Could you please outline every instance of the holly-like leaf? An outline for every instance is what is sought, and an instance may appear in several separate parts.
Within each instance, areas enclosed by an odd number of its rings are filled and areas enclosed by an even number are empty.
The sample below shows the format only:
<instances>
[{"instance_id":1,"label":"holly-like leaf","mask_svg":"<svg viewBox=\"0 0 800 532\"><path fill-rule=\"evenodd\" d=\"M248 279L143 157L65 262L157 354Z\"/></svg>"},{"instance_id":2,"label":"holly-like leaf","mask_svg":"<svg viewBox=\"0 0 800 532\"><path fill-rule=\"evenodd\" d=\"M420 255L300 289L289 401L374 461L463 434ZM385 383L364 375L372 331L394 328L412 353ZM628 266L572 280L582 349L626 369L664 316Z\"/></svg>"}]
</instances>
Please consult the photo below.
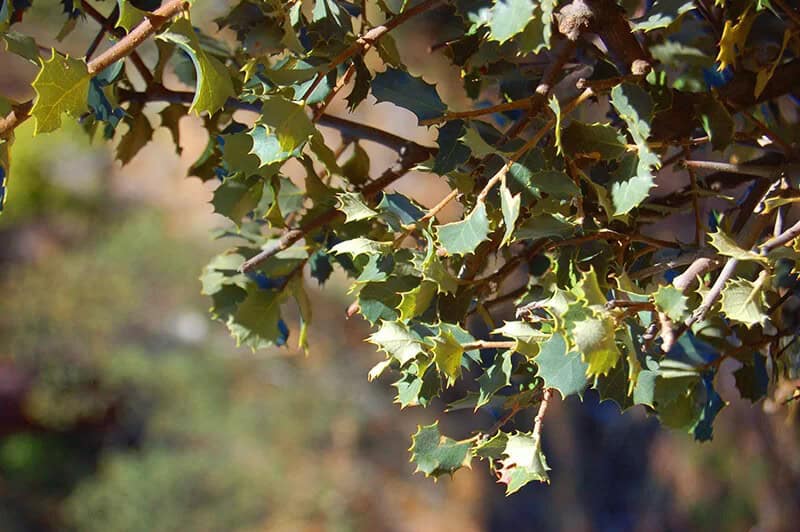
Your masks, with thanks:
<instances>
[{"instance_id":1,"label":"holly-like leaf","mask_svg":"<svg viewBox=\"0 0 800 532\"><path fill-rule=\"evenodd\" d=\"M418 335L413 332L406 326L396 322L384 321L378 330L369 337L368 341L374 344L380 349L399 362L401 366L409 362L424 352L422 343Z\"/></svg>"},{"instance_id":2,"label":"holly-like leaf","mask_svg":"<svg viewBox=\"0 0 800 532\"><path fill-rule=\"evenodd\" d=\"M460 342L455 338L451 332L444 330L438 337L434 338L434 344L431 351L438 370L446 376L449 384L452 385L460 375L461 371L461 362L464 352L464 350Z\"/></svg>"},{"instance_id":3,"label":"holly-like leaf","mask_svg":"<svg viewBox=\"0 0 800 532\"><path fill-rule=\"evenodd\" d=\"M765 323L767 318L764 295L761 285L744 279L730 279L722 290L721 299L721 311L730 319L750 327Z\"/></svg>"},{"instance_id":4,"label":"holly-like leaf","mask_svg":"<svg viewBox=\"0 0 800 532\"><path fill-rule=\"evenodd\" d=\"M471 151L469 147L459 140L466 134L466 129L463 121L459 120L454 120L446 123L438 129L438 134L437 143L439 147L434 161L433 172L440 175L444 175L454 170L469 159Z\"/></svg>"},{"instance_id":5,"label":"holly-like leaf","mask_svg":"<svg viewBox=\"0 0 800 532\"><path fill-rule=\"evenodd\" d=\"M38 45L32 37L16 32L0 32L0 36L5 42L5 47L8 52L13 53L27 60L37 66L41 65Z\"/></svg>"},{"instance_id":6,"label":"holly-like leaf","mask_svg":"<svg viewBox=\"0 0 800 532\"><path fill-rule=\"evenodd\" d=\"M506 457L501 461L502 467L498 469L499 483L507 484L506 495L512 494L530 482L535 481L549 483L549 476L547 472L550 470L541 448L541 439L530 433L518 433L508 435L506 446L503 453Z\"/></svg>"},{"instance_id":7,"label":"holly-like leaf","mask_svg":"<svg viewBox=\"0 0 800 532\"><path fill-rule=\"evenodd\" d=\"M748 7L739 17L735 23L731 20L726 20L723 28L723 32L719 44L719 50L716 60L719 64L718 70L723 71L727 66L736 63L737 53L744 49L752 25L757 15Z\"/></svg>"},{"instance_id":8,"label":"holly-like leaf","mask_svg":"<svg viewBox=\"0 0 800 532\"><path fill-rule=\"evenodd\" d=\"M379 102L389 102L413 112L420 121L439 117L447 110L447 106L443 103L436 90L435 86L427 83L421 78L412 76L405 71L393 68L389 68L385 71L376 75L372 83L372 93Z\"/></svg>"},{"instance_id":9,"label":"holly-like leaf","mask_svg":"<svg viewBox=\"0 0 800 532\"><path fill-rule=\"evenodd\" d=\"M653 296L656 307L674 322L680 321L686 313L688 306L688 299L681 291L670 285L661 285Z\"/></svg>"},{"instance_id":10,"label":"holly-like leaf","mask_svg":"<svg viewBox=\"0 0 800 532\"><path fill-rule=\"evenodd\" d=\"M383 253L391 247L392 242L384 242L371 240L363 237L359 237L354 239L348 240L341 242L330 249L331 253L336 254L349 254L354 258L362 255L371 255Z\"/></svg>"},{"instance_id":11,"label":"holly-like leaf","mask_svg":"<svg viewBox=\"0 0 800 532\"><path fill-rule=\"evenodd\" d=\"M701 122L705 131L708 135L711 141L714 150L723 150L732 142L735 130L735 123L731 115L725 107L716 98L710 97L700 111Z\"/></svg>"},{"instance_id":12,"label":"holly-like leaf","mask_svg":"<svg viewBox=\"0 0 800 532\"><path fill-rule=\"evenodd\" d=\"M364 198L361 193L353 192L343 192L336 195L337 204L336 208L345 214L346 222L352 222L371 218L379 214L367 206Z\"/></svg>"},{"instance_id":13,"label":"holly-like leaf","mask_svg":"<svg viewBox=\"0 0 800 532\"><path fill-rule=\"evenodd\" d=\"M42 62L40 71L32 84L37 96L31 111L31 115L35 120L34 134L50 132L58 129L61 125L61 118L64 113L76 118L88 110L88 100L90 76L85 62L68 56L62 57L53 50L50 59Z\"/></svg>"},{"instance_id":14,"label":"holly-like leaf","mask_svg":"<svg viewBox=\"0 0 800 532\"><path fill-rule=\"evenodd\" d=\"M645 16L633 25L634 30L647 32L658 29L668 28L685 13L695 9L695 3L691 0L655 0L650 6Z\"/></svg>"},{"instance_id":15,"label":"holly-like leaf","mask_svg":"<svg viewBox=\"0 0 800 532\"><path fill-rule=\"evenodd\" d=\"M231 77L226 67L220 60L204 51L200 44L198 37L188 18L181 17L175 20L166 32L160 34L158 38L173 43L183 50L190 57L195 69L197 84L190 111L200 114L205 112L212 114L223 108L229 98L236 97Z\"/></svg>"},{"instance_id":16,"label":"holly-like leaf","mask_svg":"<svg viewBox=\"0 0 800 532\"><path fill-rule=\"evenodd\" d=\"M497 354L493 363L477 380L479 387L479 391L474 409L476 411L483 406L487 405L495 394L504 387L509 385L512 371L512 350Z\"/></svg>"},{"instance_id":17,"label":"holly-like leaf","mask_svg":"<svg viewBox=\"0 0 800 532\"><path fill-rule=\"evenodd\" d=\"M536 4L531 0L496 0L491 10L490 18L488 22L490 31L489 38L503 43L523 31L526 27L531 19Z\"/></svg>"},{"instance_id":18,"label":"holly-like leaf","mask_svg":"<svg viewBox=\"0 0 800 532\"><path fill-rule=\"evenodd\" d=\"M229 329L236 340L237 344L257 349L273 345L284 345L289 332L280 317L280 306L285 301L286 295L282 292L275 290L264 290L254 284L248 289L247 296L227 323Z\"/></svg>"},{"instance_id":19,"label":"holly-like leaf","mask_svg":"<svg viewBox=\"0 0 800 532\"><path fill-rule=\"evenodd\" d=\"M581 358L580 354L576 352L567 352L567 344L562 334L555 334L549 339L540 345L539 352L535 359L538 368L537 376L543 379L546 387L557 389L563 398L576 394L582 397L583 391L586 387L588 366Z\"/></svg>"},{"instance_id":20,"label":"holly-like leaf","mask_svg":"<svg viewBox=\"0 0 800 532\"><path fill-rule=\"evenodd\" d=\"M305 110L305 106L278 96L272 96L265 99L262 106L260 122L269 126L277 138L281 150L285 152L292 152L302 147L312 136L316 130Z\"/></svg>"},{"instance_id":21,"label":"holly-like leaf","mask_svg":"<svg viewBox=\"0 0 800 532\"><path fill-rule=\"evenodd\" d=\"M613 320L609 318L589 318L574 322L572 336L584 362L588 364L586 375L590 377L595 377L607 374L618 362L621 354L616 346L614 332L615 328Z\"/></svg>"},{"instance_id":22,"label":"holly-like leaf","mask_svg":"<svg viewBox=\"0 0 800 532\"><path fill-rule=\"evenodd\" d=\"M425 426L419 426L417 432L412 436L411 459L417 466L417 471L421 471L427 476L437 478L444 474L451 474L463 467L469 467L471 461L470 442L460 442L444 436L440 434L437 421L431 425Z\"/></svg>"},{"instance_id":23,"label":"holly-like leaf","mask_svg":"<svg viewBox=\"0 0 800 532\"><path fill-rule=\"evenodd\" d=\"M442 293L451 294L455 293L458 288L458 281L447 269L442 260L438 257L433 237L428 231L424 232L427 242L427 250L426 255L421 267L424 279L432 281L436 284L437 292Z\"/></svg>"},{"instance_id":24,"label":"holly-like leaf","mask_svg":"<svg viewBox=\"0 0 800 532\"><path fill-rule=\"evenodd\" d=\"M451 255L466 255L472 253L480 243L487 239L490 229L490 224L487 216L485 204L481 202L462 220L437 227L437 236L440 243L447 253Z\"/></svg>"},{"instance_id":25,"label":"holly-like leaf","mask_svg":"<svg viewBox=\"0 0 800 532\"><path fill-rule=\"evenodd\" d=\"M740 261L753 261L760 262L764 264L768 264L767 256L763 256L755 252L743 249L736 243L734 239L729 236L718 229L716 232L710 234L711 239L710 244L717 250L720 255L731 257Z\"/></svg>"},{"instance_id":26,"label":"holly-like leaf","mask_svg":"<svg viewBox=\"0 0 800 532\"><path fill-rule=\"evenodd\" d=\"M610 160L619 158L627 152L624 138L617 129L606 124L596 123L588 124L576 121L572 121L563 131L561 141L564 149L572 158L581 156L603 160Z\"/></svg>"},{"instance_id":27,"label":"holly-like leaf","mask_svg":"<svg viewBox=\"0 0 800 532\"><path fill-rule=\"evenodd\" d=\"M422 281L417 287L410 291L401 294L402 299L398 308L401 320L408 320L421 314L429 307L437 291L437 287L436 283L429 281Z\"/></svg>"}]
</instances>

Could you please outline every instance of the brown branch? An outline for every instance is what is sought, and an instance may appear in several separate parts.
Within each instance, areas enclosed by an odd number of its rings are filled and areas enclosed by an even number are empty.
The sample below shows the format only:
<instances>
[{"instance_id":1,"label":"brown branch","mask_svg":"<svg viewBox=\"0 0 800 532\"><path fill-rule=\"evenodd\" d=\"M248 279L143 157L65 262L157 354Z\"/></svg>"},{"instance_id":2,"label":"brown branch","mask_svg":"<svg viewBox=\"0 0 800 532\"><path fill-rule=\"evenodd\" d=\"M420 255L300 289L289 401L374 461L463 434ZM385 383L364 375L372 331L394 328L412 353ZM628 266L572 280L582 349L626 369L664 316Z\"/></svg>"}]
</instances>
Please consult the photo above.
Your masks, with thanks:
<instances>
[{"instance_id":1,"label":"brown branch","mask_svg":"<svg viewBox=\"0 0 800 532\"><path fill-rule=\"evenodd\" d=\"M769 240L758 248L761 254L766 254L773 250L786 244L800 236L800 220L792 226L779 235Z\"/></svg>"},{"instance_id":2,"label":"brown branch","mask_svg":"<svg viewBox=\"0 0 800 532\"><path fill-rule=\"evenodd\" d=\"M545 416L551 399L553 395L553 388L545 388L539 408L539 409L535 418L533 431L532 434L532 438L536 441L540 441L543 422Z\"/></svg>"},{"instance_id":3,"label":"brown branch","mask_svg":"<svg viewBox=\"0 0 800 532\"><path fill-rule=\"evenodd\" d=\"M516 345L517 341L494 341L478 340L476 341L463 344L462 348L467 351L478 349L513 349Z\"/></svg>"}]
</instances>

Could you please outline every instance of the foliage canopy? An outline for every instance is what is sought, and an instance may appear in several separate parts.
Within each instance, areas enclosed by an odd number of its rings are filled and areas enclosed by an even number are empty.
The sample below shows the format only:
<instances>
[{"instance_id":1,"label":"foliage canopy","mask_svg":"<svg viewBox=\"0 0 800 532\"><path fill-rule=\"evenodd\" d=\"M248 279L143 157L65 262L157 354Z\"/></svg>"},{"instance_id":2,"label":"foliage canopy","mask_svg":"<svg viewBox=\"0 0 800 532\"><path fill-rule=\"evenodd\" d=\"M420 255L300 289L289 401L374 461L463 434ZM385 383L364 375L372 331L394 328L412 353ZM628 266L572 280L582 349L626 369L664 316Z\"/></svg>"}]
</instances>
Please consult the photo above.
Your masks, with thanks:
<instances>
[{"instance_id":1,"label":"foliage canopy","mask_svg":"<svg viewBox=\"0 0 800 532\"><path fill-rule=\"evenodd\" d=\"M220 31L212 35L191 25L191 1L117 1L105 16L89 1L61 0L67 21L59 40L81 19L92 18L102 29L83 58L69 57L16 30L31 1L1 0L0 35L4 49L38 66L33 101L19 102L0 96L0 199L13 201L13 128L31 117L38 135L60 128L65 115L79 120L90 137L114 140L120 161L128 163L153 135L152 107L180 150L178 121L189 112L201 115L210 140L190 174L218 182L212 204L236 225L217 236L236 240L236 247L214 258L202 271L202 292L212 299L212 316L226 324L237 343L256 349L289 343L291 333L282 315L293 304L301 315L297 341L304 350L313 312L305 275L323 285L338 268L350 277L353 306L375 329L368 340L387 356L368 374L370 379L393 372L400 407L438 405L489 411L498 421L461 441L442 435L437 422L412 435L411 455L420 472L436 477L484 459L510 494L531 481L549 481L541 439L544 416L553 395L582 397L588 388L625 409L641 404L668 426L687 431L700 441L711 439L714 419L726 404L715 389L722 362L736 359L735 381L742 397L758 402L772 383L798 375L797 294L800 225L792 208L798 197L796 77L800 76L800 14L782 0L622 0L451 0L348 2L341 0L242 0L215 22ZM326 112L341 92L349 110L384 101L414 113L420 127L436 129L436 145L423 145L376 127ZM443 82L461 87L471 109L446 100L434 84L417 74L395 29L409 22L417 35L432 33L430 54L443 54L455 67ZM451 191L429 209L391 187L412 170L448 184ZM370 175L369 142L395 150L396 163ZM507 429L518 414L536 412L528 431ZM441 210L457 202L464 209L460 218L445 224ZM338 130L341 144L330 146L321 129ZM286 176L291 167L303 169L303 180ZM106 38L114 42L103 53L94 53Z\"/></svg>"}]
</instances>

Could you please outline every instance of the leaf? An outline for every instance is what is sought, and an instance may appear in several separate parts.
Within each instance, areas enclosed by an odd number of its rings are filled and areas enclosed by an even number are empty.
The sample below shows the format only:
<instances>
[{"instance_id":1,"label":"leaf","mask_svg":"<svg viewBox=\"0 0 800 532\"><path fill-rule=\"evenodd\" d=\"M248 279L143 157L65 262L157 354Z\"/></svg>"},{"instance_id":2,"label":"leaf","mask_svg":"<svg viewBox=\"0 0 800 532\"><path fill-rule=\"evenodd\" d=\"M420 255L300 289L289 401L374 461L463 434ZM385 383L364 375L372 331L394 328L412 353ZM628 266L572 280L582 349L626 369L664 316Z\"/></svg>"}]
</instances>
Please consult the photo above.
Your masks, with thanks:
<instances>
[{"instance_id":1,"label":"leaf","mask_svg":"<svg viewBox=\"0 0 800 532\"><path fill-rule=\"evenodd\" d=\"M247 295L227 324L238 345L242 345L257 349L272 345L281 345L285 343L288 332L280 317L280 306L286 297L284 293L276 290L263 290L254 284L248 290Z\"/></svg>"},{"instance_id":2,"label":"leaf","mask_svg":"<svg viewBox=\"0 0 800 532\"><path fill-rule=\"evenodd\" d=\"M291 279L287 285L287 290L294 298L297 304L299 310L301 325L298 337L298 348L303 349L308 355L308 349L307 332L312 320L312 303L305 289L305 283L302 275L296 275Z\"/></svg>"},{"instance_id":3,"label":"leaf","mask_svg":"<svg viewBox=\"0 0 800 532\"><path fill-rule=\"evenodd\" d=\"M88 100L90 77L85 62L68 56L62 57L52 50L51 58L46 61L42 61L40 70L32 84L37 96L31 111L31 115L35 120L34 135L53 131L61 127L61 116L65 113L73 117L77 118L88 110Z\"/></svg>"},{"instance_id":4,"label":"leaf","mask_svg":"<svg viewBox=\"0 0 800 532\"><path fill-rule=\"evenodd\" d=\"M425 426L419 426L417 432L412 436L411 459L417 466L417 471L421 471L427 476L432 476L436 478L444 474L451 474L463 467L469 467L471 461L470 446L469 442L459 442L440 434L437 421L431 425Z\"/></svg>"},{"instance_id":5,"label":"leaf","mask_svg":"<svg viewBox=\"0 0 800 532\"><path fill-rule=\"evenodd\" d=\"M355 67L355 75L353 83L353 87L350 93L346 98L348 110L352 112L357 108L359 104L365 100L369 93L370 85L372 80L372 76L360 54L353 57L353 63Z\"/></svg>"},{"instance_id":6,"label":"leaf","mask_svg":"<svg viewBox=\"0 0 800 532\"><path fill-rule=\"evenodd\" d=\"M429 280L435 283L438 293L454 294L458 288L458 281L447 269L437 254L434 240L430 232L426 231L424 232L427 242L427 248L426 255L421 267L424 279Z\"/></svg>"},{"instance_id":7,"label":"leaf","mask_svg":"<svg viewBox=\"0 0 800 532\"><path fill-rule=\"evenodd\" d=\"M512 356L513 352L509 350L496 355L494 362L477 380L479 391L474 409L476 411L483 406L487 405L495 394L504 387L509 385L512 371Z\"/></svg>"},{"instance_id":8,"label":"leaf","mask_svg":"<svg viewBox=\"0 0 800 532\"><path fill-rule=\"evenodd\" d=\"M344 192L336 194L336 208L345 214L346 219L346 223L368 219L378 215L378 213L367 206L366 201L361 193L355 192Z\"/></svg>"},{"instance_id":9,"label":"leaf","mask_svg":"<svg viewBox=\"0 0 800 532\"><path fill-rule=\"evenodd\" d=\"M521 202L521 194L512 195L507 187L504 178L500 188L501 207L505 228L504 236L501 242L501 246L507 245L510 241L515 229L516 221L519 215Z\"/></svg>"},{"instance_id":10,"label":"leaf","mask_svg":"<svg viewBox=\"0 0 800 532\"><path fill-rule=\"evenodd\" d=\"M738 18L735 24L730 20L726 20L723 28L723 32L719 44L719 50L716 60L719 63L718 70L723 71L730 65L736 63L737 51L743 51L752 25L756 18L755 13L752 13L749 7Z\"/></svg>"},{"instance_id":11,"label":"leaf","mask_svg":"<svg viewBox=\"0 0 800 532\"><path fill-rule=\"evenodd\" d=\"M661 285L653 296L656 307L674 322L679 322L687 312L688 305L688 299L681 291L670 285Z\"/></svg>"},{"instance_id":12,"label":"leaf","mask_svg":"<svg viewBox=\"0 0 800 532\"><path fill-rule=\"evenodd\" d=\"M437 287L436 283L428 281L422 281L417 287L410 291L401 294L401 301L398 309L400 312L400 319L405 321L420 315L429 307L437 291Z\"/></svg>"},{"instance_id":13,"label":"leaf","mask_svg":"<svg viewBox=\"0 0 800 532\"><path fill-rule=\"evenodd\" d=\"M132 28L138 25L144 18L146 13L134 6L130 0L116 0L119 8L119 15L117 19L116 27L122 27L126 32L130 32Z\"/></svg>"},{"instance_id":14,"label":"leaf","mask_svg":"<svg viewBox=\"0 0 800 532\"><path fill-rule=\"evenodd\" d=\"M669 28L682 15L696 8L695 7L693 0L655 0L650 6L645 17L637 21L633 25L633 30L647 32L658 29Z\"/></svg>"},{"instance_id":15,"label":"leaf","mask_svg":"<svg viewBox=\"0 0 800 532\"><path fill-rule=\"evenodd\" d=\"M563 131L561 140L564 150L572 157L584 156L601 160L609 160L616 159L624 155L627 151L624 137L619 133L618 129L606 124L596 123L588 124L576 121L572 121Z\"/></svg>"},{"instance_id":16,"label":"leaf","mask_svg":"<svg viewBox=\"0 0 800 532\"><path fill-rule=\"evenodd\" d=\"M772 64L761 69L757 72L756 81L754 89L754 97L758 98L766 87L773 75L776 69L783 60L783 56L789 41L792 36L792 31L787 28L784 32L781 48Z\"/></svg>"},{"instance_id":17,"label":"leaf","mask_svg":"<svg viewBox=\"0 0 800 532\"><path fill-rule=\"evenodd\" d=\"M721 310L729 319L743 324L749 327L759 324L763 325L767 319L764 296L760 284L743 279L731 279L726 284L721 293Z\"/></svg>"},{"instance_id":18,"label":"leaf","mask_svg":"<svg viewBox=\"0 0 800 532\"><path fill-rule=\"evenodd\" d=\"M447 376L448 383L452 385L461 373L461 362L464 352L462 345L449 331L442 331L440 335L433 340L434 344L431 350L433 357L435 363L440 372Z\"/></svg>"},{"instance_id":19,"label":"leaf","mask_svg":"<svg viewBox=\"0 0 800 532\"><path fill-rule=\"evenodd\" d=\"M590 318L574 322L571 333L576 346L580 353L583 361L587 363L587 376L594 377L607 374L619 361L620 353L616 345L614 332L615 328L613 320L609 318Z\"/></svg>"},{"instance_id":20,"label":"leaf","mask_svg":"<svg viewBox=\"0 0 800 532\"><path fill-rule=\"evenodd\" d=\"M710 97L700 110L700 116L704 131L708 134L714 150L722 150L729 146L733 139L735 131L735 123L732 117L726 108L716 98Z\"/></svg>"},{"instance_id":21,"label":"leaf","mask_svg":"<svg viewBox=\"0 0 800 532\"><path fill-rule=\"evenodd\" d=\"M175 20L168 29L156 38L176 44L180 48L189 56L195 68L197 84L190 111L200 114L205 112L212 114L224 107L228 99L236 96L231 77L226 67L216 58L207 53L202 49L197 35L188 18L181 17Z\"/></svg>"},{"instance_id":22,"label":"leaf","mask_svg":"<svg viewBox=\"0 0 800 532\"><path fill-rule=\"evenodd\" d=\"M142 111L140 107L132 108L132 118L129 123L129 129L122 137L117 147L116 153L117 157L123 165L127 165L143 147L152 139L154 131L149 120Z\"/></svg>"},{"instance_id":23,"label":"leaf","mask_svg":"<svg viewBox=\"0 0 800 532\"><path fill-rule=\"evenodd\" d=\"M7 51L15 54L27 60L37 66L40 66L40 60L39 49L36 42L32 37L16 32L11 31L6 33L0 32L0 36L5 42L5 46Z\"/></svg>"},{"instance_id":24,"label":"leaf","mask_svg":"<svg viewBox=\"0 0 800 532\"><path fill-rule=\"evenodd\" d=\"M438 240L447 253L451 255L466 255L472 253L480 243L488 238L490 227L485 204L480 202L463 220L436 227Z\"/></svg>"},{"instance_id":25,"label":"leaf","mask_svg":"<svg viewBox=\"0 0 800 532\"><path fill-rule=\"evenodd\" d=\"M553 113L556 120L556 123L554 127L555 139L555 144L558 155L563 155L564 153L562 142L561 119L561 111L558 99L553 94L548 102L549 107Z\"/></svg>"},{"instance_id":26,"label":"leaf","mask_svg":"<svg viewBox=\"0 0 800 532\"><path fill-rule=\"evenodd\" d=\"M330 252L334 254L350 254L354 259L361 255L372 255L382 253L390 249L392 243L371 240L363 237L358 237L353 239L343 241L331 248Z\"/></svg>"},{"instance_id":27,"label":"leaf","mask_svg":"<svg viewBox=\"0 0 800 532\"><path fill-rule=\"evenodd\" d=\"M399 362L401 366L411 361L424 352L419 337L402 324L396 322L384 321L381 325L379 329L368 338L369 342L375 344L377 347Z\"/></svg>"},{"instance_id":28,"label":"leaf","mask_svg":"<svg viewBox=\"0 0 800 532\"><path fill-rule=\"evenodd\" d=\"M260 162L260 167L268 167L276 163L281 163L292 157L296 157L300 155L301 147L298 147L294 150L290 152L286 151L280 146L280 142L276 134L267 127L263 125L256 125L248 134L252 140L252 146L249 153L256 156Z\"/></svg>"},{"instance_id":29,"label":"leaf","mask_svg":"<svg viewBox=\"0 0 800 532\"><path fill-rule=\"evenodd\" d=\"M548 466L544 455L541 449L541 439L530 433L509 434L504 453L506 458L501 461L502 467L498 470L499 478L498 482L507 485L506 495L514 493L530 482L535 481L549 483Z\"/></svg>"},{"instance_id":30,"label":"leaf","mask_svg":"<svg viewBox=\"0 0 800 532\"><path fill-rule=\"evenodd\" d=\"M543 214L526 219L518 228L514 235L514 240L537 240L543 238L563 239L572 236L576 232L576 227L561 216L546 214Z\"/></svg>"},{"instance_id":31,"label":"leaf","mask_svg":"<svg viewBox=\"0 0 800 532\"><path fill-rule=\"evenodd\" d=\"M575 352L567 353L567 345L563 335L555 334L539 346L539 353L534 360L538 368L537 376L543 379L546 387L557 389L563 398L576 394L582 397L583 391L587 384L587 376L588 366L581 358L580 354Z\"/></svg>"},{"instance_id":32,"label":"leaf","mask_svg":"<svg viewBox=\"0 0 800 532\"><path fill-rule=\"evenodd\" d=\"M439 148L435 157L432 171L439 175L444 175L454 170L460 165L468 161L471 153L470 148L459 140L466 134L466 128L464 122L460 120L450 121L439 127L437 142Z\"/></svg>"},{"instance_id":33,"label":"leaf","mask_svg":"<svg viewBox=\"0 0 800 532\"><path fill-rule=\"evenodd\" d=\"M303 146L314 134L316 130L305 110L305 106L278 96L271 96L264 99L261 111L260 123L270 126L277 138L281 150L285 152L293 152Z\"/></svg>"},{"instance_id":34,"label":"leaf","mask_svg":"<svg viewBox=\"0 0 800 532\"><path fill-rule=\"evenodd\" d=\"M421 78L412 76L405 71L389 67L387 70L376 75L372 83L372 93L379 102L389 102L413 112L420 121L439 117L446 112L447 107L440 98L434 85L428 84Z\"/></svg>"},{"instance_id":35,"label":"leaf","mask_svg":"<svg viewBox=\"0 0 800 532\"><path fill-rule=\"evenodd\" d=\"M753 353L753 364L745 364L740 368L734 372L736 385L741 397L750 400L753 404L765 397L768 391L769 379L765 362L765 357L759 353Z\"/></svg>"},{"instance_id":36,"label":"leaf","mask_svg":"<svg viewBox=\"0 0 800 532\"><path fill-rule=\"evenodd\" d=\"M523 31L531 20L535 5L532 0L496 0L491 10L490 17L488 21L489 29L489 38L502 43L508 40Z\"/></svg>"},{"instance_id":37,"label":"leaf","mask_svg":"<svg viewBox=\"0 0 800 532\"><path fill-rule=\"evenodd\" d=\"M768 261L767 257L761 255L755 252L742 249L732 238L719 229L715 232L710 234L711 239L710 244L718 251L720 255L731 257L740 261L754 261L762 263L766 265Z\"/></svg>"}]
</instances>

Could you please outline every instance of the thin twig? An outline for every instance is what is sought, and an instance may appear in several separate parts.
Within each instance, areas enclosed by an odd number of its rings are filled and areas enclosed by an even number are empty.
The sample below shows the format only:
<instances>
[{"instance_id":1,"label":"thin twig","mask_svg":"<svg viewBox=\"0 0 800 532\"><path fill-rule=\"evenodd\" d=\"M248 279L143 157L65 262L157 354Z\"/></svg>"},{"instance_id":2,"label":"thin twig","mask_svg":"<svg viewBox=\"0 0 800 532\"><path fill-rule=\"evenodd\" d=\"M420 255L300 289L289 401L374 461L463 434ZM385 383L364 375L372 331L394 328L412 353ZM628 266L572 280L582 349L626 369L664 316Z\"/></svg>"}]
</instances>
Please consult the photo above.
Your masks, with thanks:
<instances>
[{"instance_id":1,"label":"thin twig","mask_svg":"<svg viewBox=\"0 0 800 532\"><path fill-rule=\"evenodd\" d=\"M477 341L466 343L461 346L466 351L478 349L513 349L516 345L516 341L497 341L477 340Z\"/></svg>"},{"instance_id":2,"label":"thin twig","mask_svg":"<svg viewBox=\"0 0 800 532\"><path fill-rule=\"evenodd\" d=\"M702 243L703 239L704 226L700 209L698 196L699 194L699 190L697 176L693 168L687 164L686 169L690 179L692 205L694 214L695 224L695 234L694 243L696 247L700 247ZM691 158L691 152L688 147L684 146L683 149L684 154L687 161Z\"/></svg>"},{"instance_id":3,"label":"thin twig","mask_svg":"<svg viewBox=\"0 0 800 532\"><path fill-rule=\"evenodd\" d=\"M541 435L544 417L545 417L550 401L553 395L553 388L546 388L543 393L542 400L539 406L539 409L535 418L533 431L532 434L532 438L536 441L540 442Z\"/></svg>"},{"instance_id":4,"label":"thin twig","mask_svg":"<svg viewBox=\"0 0 800 532\"><path fill-rule=\"evenodd\" d=\"M350 46L332 59L324 70L320 71L301 99L304 101L314 92L319 84L327 75L341 64L357 54L364 53L376 42L384 35L409 19L428 10L438 6L443 0L425 0L425 1L409 9L407 9L381 25L371 29L361 36Z\"/></svg>"},{"instance_id":5,"label":"thin twig","mask_svg":"<svg viewBox=\"0 0 800 532\"><path fill-rule=\"evenodd\" d=\"M394 241L393 248L397 249L404 240L420 227L432 219L451 201L457 197L459 193L458 189L453 189L438 203L433 207L419 220L409 225L403 233Z\"/></svg>"}]
</instances>

